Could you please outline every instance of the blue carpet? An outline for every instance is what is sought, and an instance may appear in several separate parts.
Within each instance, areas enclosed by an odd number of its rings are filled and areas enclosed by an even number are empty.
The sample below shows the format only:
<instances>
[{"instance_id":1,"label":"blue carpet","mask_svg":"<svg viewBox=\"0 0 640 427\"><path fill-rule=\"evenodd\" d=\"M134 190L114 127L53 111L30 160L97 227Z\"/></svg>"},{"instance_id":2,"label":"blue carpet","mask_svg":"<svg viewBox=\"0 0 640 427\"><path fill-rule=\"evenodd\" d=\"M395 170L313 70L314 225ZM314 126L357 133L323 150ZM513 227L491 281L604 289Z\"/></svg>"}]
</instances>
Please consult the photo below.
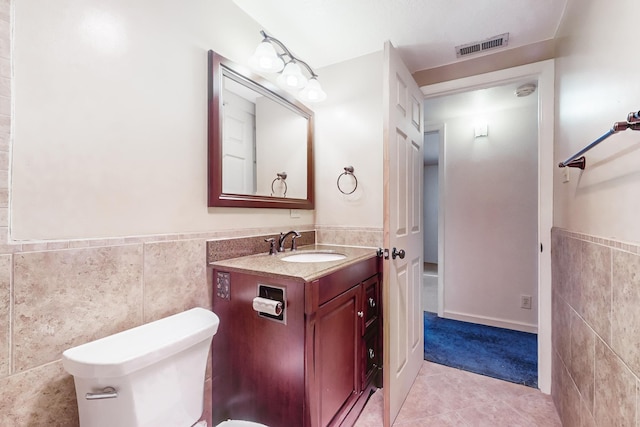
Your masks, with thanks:
<instances>
[{"instance_id":1,"label":"blue carpet","mask_svg":"<svg viewBox=\"0 0 640 427\"><path fill-rule=\"evenodd\" d=\"M424 356L425 360L524 385L537 388L537 335L535 334L441 318L434 313L424 312Z\"/></svg>"}]
</instances>

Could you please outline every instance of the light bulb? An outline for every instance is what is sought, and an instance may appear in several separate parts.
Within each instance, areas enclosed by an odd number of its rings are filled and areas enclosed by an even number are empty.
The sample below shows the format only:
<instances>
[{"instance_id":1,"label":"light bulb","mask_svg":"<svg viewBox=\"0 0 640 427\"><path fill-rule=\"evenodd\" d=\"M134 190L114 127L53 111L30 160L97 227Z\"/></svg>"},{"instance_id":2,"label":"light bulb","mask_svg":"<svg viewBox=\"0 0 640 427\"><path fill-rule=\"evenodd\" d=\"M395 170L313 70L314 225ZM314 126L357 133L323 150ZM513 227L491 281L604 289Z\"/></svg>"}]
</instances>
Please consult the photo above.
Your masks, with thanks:
<instances>
[{"instance_id":1,"label":"light bulb","mask_svg":"<svg viewBox=\"0 0 640 427\"><path fill-rule=\"evenodd\" d=\"M321 102L325 100L327 96L325 92L322 89L316 77L312 77L308 82L306 86L300 93L300 97L303 101L314 102Z\"/></svg>"},{"instance_id":2,"label":"light bulb","mask_svg":"<svg viewBox=\"0 0 640 427\"><path fill-rule=\"evenodd\" d=\"M259 71L278 72L284 68L284 62L277 54L272 44L265 40L258 45L253 55L249 59L249 64L255 69Z\"/></svg>"},{"instance_id":3,"label":"light bulb","mask_svg":"<svg viewBox=\"0 0 640 427\"><path fill-rule=\"evenodd\" d=\"M278 83L285 87L300 89L304 87L307 81L306 77L302 73L300 66L296 63L292 61L292 62L287 63L278 79Z\"/></svg>"}]
</instances>

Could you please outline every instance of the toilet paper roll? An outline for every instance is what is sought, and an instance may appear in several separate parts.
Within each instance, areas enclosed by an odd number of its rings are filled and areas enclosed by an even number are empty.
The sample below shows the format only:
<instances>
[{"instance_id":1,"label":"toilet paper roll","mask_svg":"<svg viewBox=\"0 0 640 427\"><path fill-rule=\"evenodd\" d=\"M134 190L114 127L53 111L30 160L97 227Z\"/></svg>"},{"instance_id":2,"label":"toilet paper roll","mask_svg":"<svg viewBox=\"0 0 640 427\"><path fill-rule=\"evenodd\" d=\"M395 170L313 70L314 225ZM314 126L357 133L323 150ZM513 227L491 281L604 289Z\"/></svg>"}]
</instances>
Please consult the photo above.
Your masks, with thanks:
<instances>
[{"instance_id":1,"label":"toilet paper roll","mask_svg":"<svg viewBox=\"0 0 640 427\"><path fill-rule=\"evenodd\" d=\"M279 316L282 312L282 303L279 301L269 299L260 297L255 297L253 300L253 309L258 312L269 314L275 316Z\"/></svg>"}]
</instances>

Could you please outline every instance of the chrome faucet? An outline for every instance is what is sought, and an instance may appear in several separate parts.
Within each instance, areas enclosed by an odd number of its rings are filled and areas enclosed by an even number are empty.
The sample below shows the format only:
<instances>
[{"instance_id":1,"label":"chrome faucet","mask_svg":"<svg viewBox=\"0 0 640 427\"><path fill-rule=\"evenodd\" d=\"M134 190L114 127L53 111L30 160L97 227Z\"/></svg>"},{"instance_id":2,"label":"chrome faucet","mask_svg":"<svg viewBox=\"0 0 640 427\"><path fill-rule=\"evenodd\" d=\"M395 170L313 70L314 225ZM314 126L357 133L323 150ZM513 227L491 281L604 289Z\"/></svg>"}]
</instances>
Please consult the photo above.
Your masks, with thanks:
<instances>
[{"instance_id":1,"label":"chrome faucet","mask_svg":"<svg viewBox=\"0 0 640 427\"><path fill-rule=\"evenodd\" d=\"M301 234L296 231L292 230L286 233L280 233L280 236L278 242L278 252L284 252L284 242L286 238L290 235L292 235L292 239L291 250L293 251L297 250L296 241L296 239L301 237Z\"/></svg>"}]
</instances>

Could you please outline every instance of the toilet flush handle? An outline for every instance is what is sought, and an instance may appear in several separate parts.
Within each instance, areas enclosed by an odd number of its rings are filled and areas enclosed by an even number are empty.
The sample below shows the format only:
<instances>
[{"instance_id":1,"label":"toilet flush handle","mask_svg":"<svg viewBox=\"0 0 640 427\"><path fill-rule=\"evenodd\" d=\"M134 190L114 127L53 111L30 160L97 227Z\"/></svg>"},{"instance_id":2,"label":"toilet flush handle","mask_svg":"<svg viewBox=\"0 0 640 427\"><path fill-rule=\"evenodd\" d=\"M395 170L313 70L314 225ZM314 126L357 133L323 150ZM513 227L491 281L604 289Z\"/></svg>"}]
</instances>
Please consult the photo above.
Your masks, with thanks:
<instances>
[{"instance_id":1,"label":"toilet flush handle","mask_svg":"<svg viewBox=\"0 0 640 427\"><path fill-rule=\"evenodd\" d=\"M85 395L85 399L90 400L109 399L118 397L118 394L114 387L109 386L104 388L101 392L93 393L86 393Z\"/></svg>"}]
</instances>

